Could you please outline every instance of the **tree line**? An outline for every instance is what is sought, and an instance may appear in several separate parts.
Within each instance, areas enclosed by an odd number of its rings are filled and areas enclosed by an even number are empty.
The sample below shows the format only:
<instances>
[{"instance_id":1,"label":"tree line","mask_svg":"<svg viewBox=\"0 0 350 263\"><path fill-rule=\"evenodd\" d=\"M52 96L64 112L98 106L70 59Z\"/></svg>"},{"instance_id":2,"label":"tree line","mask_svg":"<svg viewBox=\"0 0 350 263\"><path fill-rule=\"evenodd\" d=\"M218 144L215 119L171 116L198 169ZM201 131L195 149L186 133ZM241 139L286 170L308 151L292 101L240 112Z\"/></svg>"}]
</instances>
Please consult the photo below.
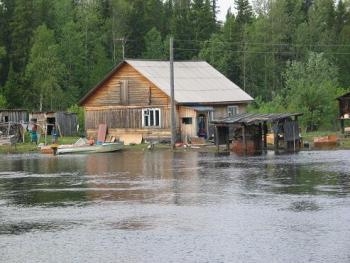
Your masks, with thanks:
<instances>
[{"instance_id":1,"label":"tree line","mask_svg":"<svg viewBox=\"0 0 350 263\"><path fill-rule=\"evenodd\" d=\"M29 0L0 0L0 107L23 108L34 110L65 110L73 105L114 67L125 58L154 59L169 59L169 37L174 37L174 56L176 60L204 59L256 99L250 110L261 111L304 111L303 125L309 129L334 126L336 111L336 97L346 91L350 84L349 66L350 62L350 2L343 0L232 0L235 10L228 10L225 21L218 21L217 16L218 11L217 0Z\"/></svg>"}]
</instances>

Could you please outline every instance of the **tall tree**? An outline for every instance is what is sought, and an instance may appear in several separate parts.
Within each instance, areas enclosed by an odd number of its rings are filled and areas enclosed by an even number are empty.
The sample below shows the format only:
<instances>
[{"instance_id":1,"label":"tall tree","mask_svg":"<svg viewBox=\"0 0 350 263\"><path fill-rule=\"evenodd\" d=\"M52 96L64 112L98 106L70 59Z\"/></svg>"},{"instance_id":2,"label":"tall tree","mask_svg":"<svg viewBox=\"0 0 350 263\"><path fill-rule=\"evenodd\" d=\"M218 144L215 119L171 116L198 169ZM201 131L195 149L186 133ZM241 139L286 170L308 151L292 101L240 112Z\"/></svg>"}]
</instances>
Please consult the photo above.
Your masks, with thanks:
<instances>
[{"instance_id":1,"label":"tall tree","mask_svg":"<svg viewBox=\"0 0 350 263\"><path fill-rule=\"evenodd\" d=\"M128 57L135 58L140 57L145 47L144 37L147 33L153 27L157 28L158 31L163 30L163 26L166 25L164 18L163 7L162 1L158 0L131 0L131 10L128 16L127 20L127 24L129 25L127 37L128 39L128 43L126 47L126 52Z\"/></svg>"},{"instance_id":2,"label":"tall tree","mask_svg":"<svg viewBox=\"0 0 350 263\"><path fill-rule=\"evenodd\" d=\"M15 5L12 18L10 22L10 30L11 34L10 37L11 41L9 49L10 50L9 54L11 62L13 66L13 70L18 73L24 71L29 56L29 52L31 45L31 37L35 27L33 22L34 16L34 10L33 1L21 0L15 0Z\"/></svg>"},{"instance_id":3,"label":"tall tree","mask_svg":"<svg viewBox=\"0 0 350 263\"><path fill-rule=\"evenodd\" d=\"M335 57L339 68L339 79L342 87L350 87L350 76L348 70L350 67L350 10L349 12L350 3L348 2L344 3L344 2L340 0L338 3L336 10L335 23L335 30L337 42L336 48L334 50Z\"/></svg>"},{"instance_id":4,"label":"tall tree","mask_svg":"<svg viewBox=\"0 0 350 263\"><path fill-rule=\"evenodd\" d=\"M69 21L61 27L61 33L58 38L58 55L61 62L65 65L66 71L63 77L61 85L62 90L65 92L65 101L68 105L74 104L83 94L83 89L85 82L84 83L85 75L84 77L86 67L84 67L84 63L85 55L83 43L84 43L84 35L79 29L77 25L73 21Z\"/></svg>"},{"instance_id":5,"label":"tall tree","mask_svg":"<svg viewBox=\"0 0 350 263\"><path fill-rule=\"evenodd\" d=\"M290 63L285 73L287 93L286 100L289 110L296 112L303 112L304 114L302 121L307 130L317 130L322 126L328 128L332 127L332 121L336 119L337 113L337 107L335 98L339 95L338 90L338 72L336 67L321 53L310 53L307 62L295 62Z\"/></svg>"},{"instance_id":6,"label":"tall tree","mask_svg":"<svg viewBox=\"0 0 350 263\"><path fill-rule=\"evenodd\" d=\"M160 32L155 28L153 28L146 34L145 39L145 50L142 55L143 58L148 59L166 59L166 54L164 50L164 45L161 36Z\"/></svg>"},{"instance_id":7,"label":"tall tree","mask_svg":"<svg viewBox=\"0 0 350 263\"><path fill-rule=\"evenodd\" d=\"M243 25L248 24L251 22L252 22L253 14L253 10L248 0L236 0L234 1L237 12L236 18L236 22Z\"/></svg>"},{"instance_id":8,"label":"tall tree","mask_svg":"<svg viewBox=\"0 0 350 263\"><path fill-rule=\"evenodd\" d=\"M334 31L335 19L334 0L320 0L314 2L314 4L310 7L309 12L309 17L308 21L309 29L309 37L310 44L315 52L323 52L331 50L336 36Z\"/></svg>"},{"instance_id":9,"label":"tall tree","mask_svg":"<svg viewBox=\"0 0 350 263\"><path fill-rule=\"evenodd\" d=\"M0 2L0 25L1 23L0 32L0 47L1 51L0 60L0 87L3 86L7 79L8 75L9 65L9 61L8 52L10 43L9 39L10 31L11 33L9 26L12 15L13 5L13 1L6 0Z\"/></svg>"},{"instance_id":10,"label":"tall tree","mask_svg":"<svg viewBox=\"0 0 350 263\"><path fill-rule=\"evenodd\" d=\"M233 48L238 50L234 59L240 64L238 65L239 71L235 78L238 83L245 91L246 89L248 80L247 73L247 54L248 30L248 26L252 23L254 18L252 8L248 0L235 0L235 4L237 12L235 20L236 27L235 25L234 39Z\"/></svg>"},{"instance_id":11,"label":"tall tree","mask_svg":"<svg viewBox=\"0 0 350 263\"><path fill-rule=\"evenodd\" d=\"M30 59L26 69L26 75L32 88L27 94L26 105L30 105L32 109L36 109L40 111L45 110L51 110L60 109L62 94L60 82L65 71L64 65L60 61L58 57L58 46L55 41L54 32L46 27L46 25L42 25L35 31L34 38L34 42L30 54Z\"/></svg>"},{"instance_id":12,"label":"tall tree","mask_svg":"<svg viewBox=\"0 0 350 263\"><path fill-rule=\"evenodd\" d=\"M105 26L106 26L105 30L107 33L107 45L109 52L109 57L111 57L114 65L118 64L122 60L123 60L125 56L128 56L128 53L125 53L125 47L128 45L127 40L129 29L128 20L132 9L127 0L111 0L111 8L110 12L109 17L106 21Z\"/></svg>"},{"instance_id":13,"label":"tall tree","mask_svg":"<svg viewBox=\"0 0 350 263\"><path fill-rule=\"evenodd\" d=\"M178 60L185 60L191 59L194 55L196 51L191 48L192 43L193 45L194 38L192 29L190 26L192 22L190 16L191 0L174 0L173 11L173 15L170 22L170 32L175 40L174 45L175 51L174 58Z\"/></svg>"},{"instance_id":14,"label":"tall tree","mask_svg":"<svg viewBox=\"0 0 350 263\"><path fill-rule=\"evenodd\" d=\"M83 40L84 54L84 77L81 89L81 92L84 93L97 83L113 66L113 61L108 58L108 54L103 41L107 39L105 32L101 32L101 28L103 28L103 20L100 13L101 9L98 1L87 1L85 2L79 2L76 7L77 12L76 16L78 29L84 34Z\"/></svg>"}]
</instances>

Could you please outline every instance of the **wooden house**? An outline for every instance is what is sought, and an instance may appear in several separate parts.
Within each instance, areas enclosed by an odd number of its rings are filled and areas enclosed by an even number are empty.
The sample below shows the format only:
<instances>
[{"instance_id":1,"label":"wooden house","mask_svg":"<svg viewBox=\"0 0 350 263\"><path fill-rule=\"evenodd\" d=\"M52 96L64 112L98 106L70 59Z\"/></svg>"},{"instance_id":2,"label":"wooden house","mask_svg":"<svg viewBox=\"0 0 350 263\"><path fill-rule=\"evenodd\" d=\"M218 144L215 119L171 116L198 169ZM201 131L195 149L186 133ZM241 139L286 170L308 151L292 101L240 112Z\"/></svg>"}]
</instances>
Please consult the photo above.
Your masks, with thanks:
<instances>
[{"instance_id":1,"label":"wooden house","mask_svg":"<svg viewBox=\"0 0 350 263\"><path fill-rule=\"evenodd\" d=\"M341 126L341 130L345 135L346 136L350 136L350 92L349 92L337 98L337 99L339 103L339 115L338 117L340 121Z\"/></svg>"},{"instance_id":2,"label":"wooden house","mask_svg":"<svg viewBox=\"0 0 350 263\"><path fill-rule=\"evenodd\" d=\"M144 140L171 140L171 100L170 77L170 63L166 61L125 60L115 68L99 83L93 88L80 100L79 105L85 108L85 125L87 136L96 138L99 124L107 124L109 135L120 139L126 143L138 143ZM192 138L201 137L207 138L213 135L214 131L210 124L211 119L237 114L241 112L245 112L247 104L254 99L207 63L203 61L188 61L186 62L174 62L174 95L176 111L176 122L177 140L187 142Z\"/></svg>"}]
</instances>

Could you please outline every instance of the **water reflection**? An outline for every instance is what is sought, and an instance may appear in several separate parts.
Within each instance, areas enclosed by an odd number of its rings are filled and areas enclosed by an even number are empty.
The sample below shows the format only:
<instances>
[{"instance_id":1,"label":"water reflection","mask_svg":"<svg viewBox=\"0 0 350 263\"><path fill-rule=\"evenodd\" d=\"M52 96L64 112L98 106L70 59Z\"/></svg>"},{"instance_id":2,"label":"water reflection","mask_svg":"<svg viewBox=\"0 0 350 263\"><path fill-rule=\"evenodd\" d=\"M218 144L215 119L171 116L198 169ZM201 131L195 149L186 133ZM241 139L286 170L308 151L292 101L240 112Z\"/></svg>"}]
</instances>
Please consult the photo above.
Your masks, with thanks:
<instances>
[{"instance_id":1,"label":"water reflection","mask_svg":"<svg viewBox=\"0 0 350 263\"><path fill-rule=\"evenodd\" d=\"M163 151L125 151L109 154L58 156L28 155L0 155L0 237L5 245L0 246L0 253L5 262L57 262L58 258L65 262L78 257L81 262L96 262L103 256L106 262L140 262L237 262L279 262L349 262L350 229L348 225L350 218L350 171L348 151L301 152L294 155L275 155L271 153L257 157L218 156L214 154L188 151L179 152ZM50 253L54 249L57 254L53 261ZM22 252L18 256L18 241ZM48 248L43 252L42 246Z\"/></svg>"},{"instance_id":2,"label":"water reflection","mask_svg":"<svg viewBox=\"0 0 350 263\"><path fill-rule=\"evenodd\" d=\"M350 188L348 168L344 169L348 153L344 151L343 158L332 160L326 165L327 158L321 162L318 161L321 156L308 153L303 153L296 155L276 156L272 155L242 158L231 156L218 156L202 153L174 152L165 150L156 152L135 152L98 155L64 156L9 156L1 159L3 170L0 175L1 197L17 204L24 205L65 205L71 203L98 200L122 201L157 202L181 204L191 204L215 201L215 196L219 196L226 192L245 194L263 193L282 194L303 194L316 195L320 194L337 195L348 195ZM331 167L340 166L344 168L332 171Z\"/></svg>"}]
</instances>

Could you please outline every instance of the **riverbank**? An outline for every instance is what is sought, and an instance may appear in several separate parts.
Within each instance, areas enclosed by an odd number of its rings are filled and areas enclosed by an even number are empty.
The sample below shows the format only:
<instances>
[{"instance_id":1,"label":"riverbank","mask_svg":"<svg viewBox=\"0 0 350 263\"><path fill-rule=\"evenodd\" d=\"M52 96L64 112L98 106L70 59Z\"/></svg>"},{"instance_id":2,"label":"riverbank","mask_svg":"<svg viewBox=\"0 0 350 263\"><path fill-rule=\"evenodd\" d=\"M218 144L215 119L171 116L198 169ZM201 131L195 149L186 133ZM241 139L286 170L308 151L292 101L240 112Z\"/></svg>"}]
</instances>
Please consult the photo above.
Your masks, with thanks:
<instances>
[{"instance_id":1,"label":"riverbank","mask_svg":"<svg viewBox=\"0 0 350 263\"><path fill-rule=\"evenodd\" d=\"M318 132L316 133L308 133L303 136L303 141L304 147L301 149L307 150L311 150L315 149L313 145L313 140L315 137L324 136L328 135L333 134L337 136L338 140L337 146L331 149L350 149L350 137L345 138L342 134L333 132ZM37 144L29 142L22 143L17 143L13 145L4 145L0 146L0 154L7 154L30 153L39 153L40 149ZM171 148L170 144L164 144L160 143L152 145L145 143L142 144L126 145L123 150L138 151L152 150L165 149L169 149ZM209 143L205 145L196 146L198 145L190 146L185 145L175 148L178 150L191 150L211 152L217 151L217 147L213 144ZM59 144L72 144L77 141L80 137L61 137L58 141ZM45 141L40 141L39 143L43 144ZM273 149L273 146L270 147Z\"/></svg>"}]
</instances>

